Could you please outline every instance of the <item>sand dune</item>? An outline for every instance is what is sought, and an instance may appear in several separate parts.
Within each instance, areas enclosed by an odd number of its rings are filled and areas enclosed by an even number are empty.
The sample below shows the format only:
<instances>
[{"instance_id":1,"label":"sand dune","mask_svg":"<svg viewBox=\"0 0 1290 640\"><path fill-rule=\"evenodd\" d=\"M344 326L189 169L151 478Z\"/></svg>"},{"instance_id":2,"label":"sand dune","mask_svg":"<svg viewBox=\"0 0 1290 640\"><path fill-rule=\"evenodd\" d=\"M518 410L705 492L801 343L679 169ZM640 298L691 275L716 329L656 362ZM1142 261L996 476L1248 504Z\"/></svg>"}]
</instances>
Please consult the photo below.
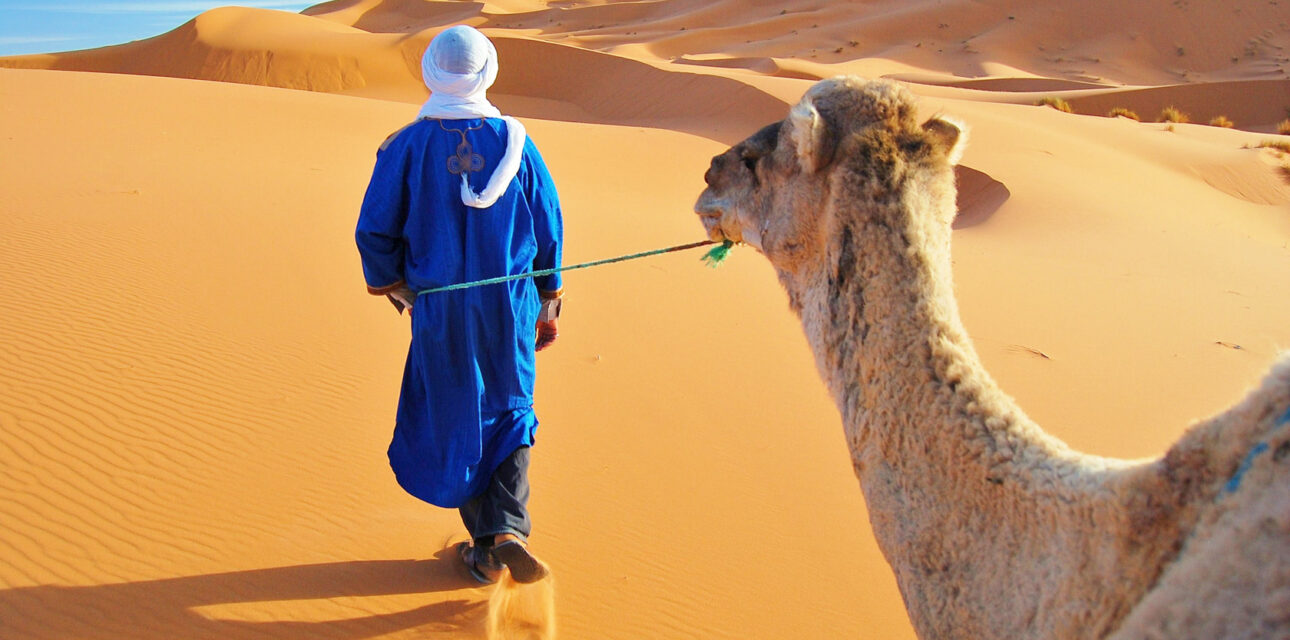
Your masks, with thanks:
<instances>
[{"instance_id":1,"label":"sand dune","mask_svg":"<svg viewBox=\"0 0 1290 640\"><path fill-rule=\"evenodd\" d=\"M338 0L319 4L302 11L304 15L313 16L374 33L408 33L421 30L427 25L466 23L479 26L485 5L478 2L463 2L432 0L404 0L392 2L381 0Z\"/></svg>"},{"instance_id":2,"label":"sand dune","mask_svg":"<svg viewBox=\"0 0 1290 640\"><path fill-rule=\"evenodd\" d=\"M1075 102L1085 112L1102 114L1117 105L1152 114L1172 104L1206 120L1222 114L1253 130L1266 130L1285 117L1290 37L1278 27L1290 19L1274 2L1236 8L1158 0L1128 4L1101 0L1074 8L997 0L989 3L799 4L674 0L634 3L591 2L554 5L521 0L501 4L407 0L338 0L313 7L301 15L232 7L211 11L163 36L120 46L87 51L0 59L0 66L143 74L256 84L414 102L424 98L416 59L427 41L442 27L464 21L498 37L504 69L520 66L527 73L502 75L496 94L521 116L640 125L665 114L665 128L676 128L676 114L638 113L624 106L660 103L635 98L644 86L656 91L683 91L694 97L686 106L729 114L727 102L737 102L758 115L771 104L745 87L648 73L648 64L676 72L699 66L735 75L749 74L812 80L842 73L895 77L907 81L987 92L993 100L1034 102L1032 95L999 97L999 92L1061 92L1101 86L1132 88L1099 92ZM577 51L583 49L627 55L597 56ZM595 94L631 96L609 102ZM571 64L595 73L567 73ZM1107 32L1106 16L1122 27Z\"/></svg>"},{"instance_id":3,"label":"sand dune","mask_svg":"<svg viewBox=\"0 0 1290 640\"><path fill-rule=\"evenodd\" d=\"M66 54L27 56L0 61L0 66L152 75L270 86L408 102L422 102L428 93L420 80L420 54L438 29L408 37L368 32L316 18L268 10L230 7L210 11L164 36L120 46ZM495 37L500 61L509 71L500 75L491 95L500 107L521 117L542 117L568 121L648 126L698 133L733 143L758 123L774 120L787 107L784 102L734 80L706 75L665 72L648 63L554 43L515 37ZM686 97L685 101L652 99L659 93ZM456 14L439 10L425 15L448 19Z\"/></svg>"},{"instance_id":4,"label":"sand dune","mask_svg":"<svg viewBox=\"0 0 1290 640\"><path fill-rule=\"evenodd\" d=\"M260 85L408 101L423 101L427 90L414 80L413 70L419 71L419 52L412 43L404 54L399 36L370 33L331 22L285 12L237 7L227 7L209 11L164 35L123 45L61 54L23 56L0 61L0 65L27 68L103 72L174 77Z\"/></svg>"},{"instance_id":5,"label":"sand dune","mask_svg":"<svg viewBox=\"0 0 1290 640\"><path fill-rule=\"evenodd\" d=\"M445 26L461 21L486 29L496 40L504 69L492 94L503 109L522 117L654 127L686 131L730 143L781 111L803 90L797 82L768 84L764 77L788 80L815 80L843 73L892 77L924 86L924 94L1029 105L1044 97L1064 97L1081 113L1104 115L1117 106L1132 109L1148 119L1174 105L1202 123L1222 114L1250 131L1273 131L1290 101L1282 34L1259 28L1278 15L1275 5L1231 10L1156 2L1136 5L1036 12L1024 5L994 3L987 12L969 4L913 3L898 8L844 4L794 7L766 4L666 0L648 3L598 3L555 8L517 0L504 6L480 3L342 0L316 6L301 14L232 7L210 11L171 32L148 40L95 50L0 59L0 66L155 75L263 85L410 102L424 100L417 57L431 37ZM1071 64L1098 65L1102 57L1079 56L1086 35L1103 30L1097 16L1125 12L1143 29L1108 35L1095 42L1115 60L1115 69L1071 70ZM1183 59L1190 45L1194 55L1181 67L1167 57L1166 37L1177 43L1172 57ZM1196 20L1212 20L1218 27L1201 34L1189 26ZM909 33L934 33L936 37L909 45ZM686 101L657 100L659 93L688 96ZM1224 60L1213 52L1239 49L1241 53ZM1121 86L1150 82L1168 86Z\"/></svg>"},{"instance_id":6,"label":"sand dune","mask_svg":"<svg viewBox=\"0 0 1290 640\"><path fill-rule=\"evenodd\" d=\"M521 117L551 166L565 206L569 263L695 240L702 234L690 210L710 156L784 112L816 78L843 72L904 78L923 98L921 110L958 116L973 129L962 170L953 266L965 321L987 366L1033 418L1077 448L1118 458L1156 455L1192 421L1228 406L1290 342L1290 191L1284 154L1260 148L1289 108L1283 7L1172 2L778 3L682 0L607 2L335 0L300 14L221 8L154 39L89 51L1 59L0 149L0 361L0 638L484 638L488 590L469 588L442 549L463 535L455 514L425 506L398 490L384 460L406 343L405 320L364 292L352 239L354 216L380 140L411 118L426 93L417 80L419 51L441 27L464 20L496 40L504 70L493 93L500 107ZM537 409L543 421L533 470L535 546L555 568L563 638L912 638L891 574L874 544L834 411L769 266L751 250L740 249L716 272L687 253L572 273L561 341L541 356ZM1149 118L1171 103L1201 122L1223 113L1246 131L1104 118L1117 105ZM1045 95L1066 97L1078 114L1031 105Z\"/></svg>"},{"instance_id":7,"label":"sand dune","mask_svg":"<svg viewBox=\"0 0 1290 640\"><path fill-rule=\"evenodd\" d=\"M1290 80L1255 80L1166 86L1116 91L1094 91L1072 94L1068 100L1077 112L1104 115L1117 106L1137 110L1144 119L1155 120L1163 107L1174 106L1186 112L1194 123L1206 123L1218 116L1226 116L1242 128L1272 132L1275 124L1290 116L1286 109L1290 102Z\"/></svg>"}]
</instances>

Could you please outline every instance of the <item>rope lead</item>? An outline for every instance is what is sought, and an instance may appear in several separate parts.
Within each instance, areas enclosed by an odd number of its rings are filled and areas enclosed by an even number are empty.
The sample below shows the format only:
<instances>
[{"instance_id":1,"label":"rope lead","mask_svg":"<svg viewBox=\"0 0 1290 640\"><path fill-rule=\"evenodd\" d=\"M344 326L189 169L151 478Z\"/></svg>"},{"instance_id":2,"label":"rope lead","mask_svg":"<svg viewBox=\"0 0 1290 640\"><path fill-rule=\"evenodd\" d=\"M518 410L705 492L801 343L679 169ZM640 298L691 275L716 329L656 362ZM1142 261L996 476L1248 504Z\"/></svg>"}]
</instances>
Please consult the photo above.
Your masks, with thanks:
<instances>
[{"instance_id":1,"label":"rope lead","mask_svg":"<svg viewBox=\"0 0 1290 640\"><path fill-rule=\"evenodd\" d=\"M418 296L441 292L507 282L527 278L539 277L562 272L625 261L716 244L713 240L697 242L600 260L552 269L539 270L527 273L454 284L417 292ZM714 268L726 259L734 243L728 239L714 248L702 257L705 263Z\"/></svg>"}]
</instances>

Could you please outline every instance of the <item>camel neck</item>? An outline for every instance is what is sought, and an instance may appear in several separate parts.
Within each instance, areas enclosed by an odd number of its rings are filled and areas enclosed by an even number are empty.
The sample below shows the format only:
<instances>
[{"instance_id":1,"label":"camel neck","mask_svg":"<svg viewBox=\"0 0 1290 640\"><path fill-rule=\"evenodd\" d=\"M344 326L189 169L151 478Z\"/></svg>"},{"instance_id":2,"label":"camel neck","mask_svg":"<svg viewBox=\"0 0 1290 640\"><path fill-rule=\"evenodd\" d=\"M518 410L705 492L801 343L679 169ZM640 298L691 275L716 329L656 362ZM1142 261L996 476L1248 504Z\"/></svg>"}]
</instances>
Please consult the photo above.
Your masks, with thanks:
<instances>
[{"instance_id":1,"label":"camel neck","mask_svg":"<svg viewBox=\"0 0 1290 640\"><path fill-rule=\"evenodd\" d=\"M842 414L854 467L865 495L876 539L892 566L915 621L931 626L919 632L926 637L973 637L972 629L987 629L992 603L982 596L1036 568L1093 556L1090 549L1055 555L1051 526L1078 503L1090 508L1097 500L1096 479L1074 473L1079 455L1040 430L998 388L980 364L962 326L951 292L948 231L901 226L897 218L850 221L835 228L827 259L798 273L780 275L801 318L820 370ZM982 571L978 558L1011 558L996 571ZM1088 570L1088 579L1095 580L1099 571ZM1052 571L1072 571L1064 565Z\"/></svg>"},{"instance_id":2,"label":"camel neck","mask_svg":"<svg viewBox=\"0 0 1290 640\"><path fill-rule=\"evenodd\" d=\"M998 449L997 440L1006 440L1009 447L1037 446L1042 451L1065 450L1064 446L1035 426L984 370L962 324L954 298L950 267L949 230L917 226L914 221L894 216L842 222L833 233L827 259L799 274L783 275L793 306L800 314L820 370L842 414L859 473L870 457L889 458L889 464L912 464L928 460L937 465L974 466L983 474L994 465L988 452Z\"/></svg>"},{"instance_id":3,"label":"camel neck","mask_svg":"<svg viewBox=\"0 0 1290 640\"><path fill-rule=\"evenodd\" d=\"M961 322L951 289L949 229L926 216L910 216L911 207L893 207L833 223L824 255L800 270L778 273L801 319L820 371L841 412L855 470L865 496L875 538L892 568L920 638L994 638L998 629L1018 630L1011 638L1106 638L1156 581L1200 516L1196 505L1208 504L1226 479L1212 469L1233 468L1237 462L1196 464L1206 438L1219 438L1210 430L1198 430L1159 461L1117 461L1080 454L1043 432L998 387L982 367ZM1233 448L1230 456L1244 456L1246 448Z\"/></svg>"}]
</instances>

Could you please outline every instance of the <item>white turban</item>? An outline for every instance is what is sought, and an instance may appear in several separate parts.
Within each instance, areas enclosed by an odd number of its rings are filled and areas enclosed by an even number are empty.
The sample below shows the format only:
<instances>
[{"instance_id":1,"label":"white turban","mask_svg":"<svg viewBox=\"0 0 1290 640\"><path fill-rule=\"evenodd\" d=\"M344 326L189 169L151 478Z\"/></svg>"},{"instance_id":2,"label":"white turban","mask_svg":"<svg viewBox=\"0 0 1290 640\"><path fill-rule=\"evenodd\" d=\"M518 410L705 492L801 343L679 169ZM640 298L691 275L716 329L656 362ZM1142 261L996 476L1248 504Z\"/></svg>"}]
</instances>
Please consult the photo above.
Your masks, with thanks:
<instances>
[{"instance_id":1,"label":"white turban","mask_svg":"<svg viewBox=\"0 0 1290 640\"><path fill-rule=\"evenodd\" d=\"M462 173L461 197L466 206L485 208L492 205L504 192L518 171L526 136L524 126L513 118L505 117L485 97L486 91L496 80L498 68L496 49L486 36L470 26L458 25L443 31L432 40L422 58L422 78L432 94L419 111L418 118L449 119L502 118L507 126L507 145L505 153L481 194L475 194L468 184L466 172Z\"/></svg>"}]
</instances>

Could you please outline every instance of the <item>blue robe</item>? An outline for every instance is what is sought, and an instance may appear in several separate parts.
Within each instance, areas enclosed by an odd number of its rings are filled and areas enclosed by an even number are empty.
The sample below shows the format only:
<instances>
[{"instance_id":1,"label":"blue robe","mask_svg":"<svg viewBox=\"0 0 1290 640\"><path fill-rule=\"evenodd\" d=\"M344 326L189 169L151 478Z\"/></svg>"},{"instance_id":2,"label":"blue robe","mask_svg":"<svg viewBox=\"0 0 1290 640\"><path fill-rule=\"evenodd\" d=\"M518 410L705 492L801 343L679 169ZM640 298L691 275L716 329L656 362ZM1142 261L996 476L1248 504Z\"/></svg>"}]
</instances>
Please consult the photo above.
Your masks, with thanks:
<instances>
[{"instance_id":1,"label":"blue robe","mask_svg":"<svg viewBox=\"0 0 1290 640\"><path fill-rule=\"evenodd\" d=\"M455 508L484 490L497 466L518 447L532 445L538 422L532 406L535 377L535 326L542 296L553 297L562 290L560 274L420 296L412 310L412 334L388 459L399 483L409 494L438 506ZM446 285L560 267L563 221L554 184L535 146L527 139L518 173L498 202L485 209L468 208L460 199L460 176L449 172L462 140L458 129L483 163L482 170L468 174L471 186L480 193L499 163L506 145L506 125L500 119L418 120L391 136L380 149L357 223L356 239L369 292L381 294L405 283L416 292Z\"/></svg>"}]
</instances>

